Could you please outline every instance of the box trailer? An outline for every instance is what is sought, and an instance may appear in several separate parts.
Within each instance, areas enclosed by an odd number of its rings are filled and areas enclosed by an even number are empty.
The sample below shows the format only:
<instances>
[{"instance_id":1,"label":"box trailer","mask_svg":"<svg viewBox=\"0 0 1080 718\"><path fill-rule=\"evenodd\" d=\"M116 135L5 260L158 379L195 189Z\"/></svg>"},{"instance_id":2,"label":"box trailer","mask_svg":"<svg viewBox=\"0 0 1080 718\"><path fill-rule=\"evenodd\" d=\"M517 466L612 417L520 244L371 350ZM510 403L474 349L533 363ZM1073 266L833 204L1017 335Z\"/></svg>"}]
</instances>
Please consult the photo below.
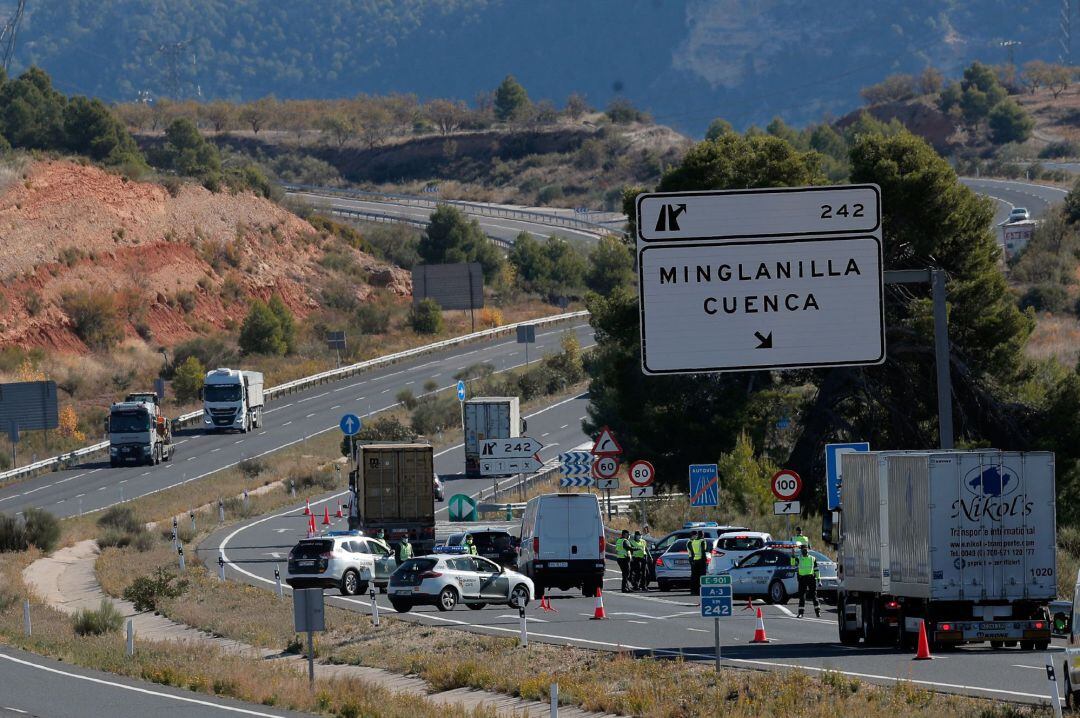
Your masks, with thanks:
<instances>
[{"instance_id":1,"label":"box trailer","mask_svg":"<svg viewBox=\"0 0 1080 718\"><path fill-rule=\"evenodd\" d=\"M511 438L521 436L524 428L520 414L519 397L481 397L468 400L464 403L464 422L465 472L468 477L481 477L480 454L480 442L486 439Z\"/></svg>"},{"instance_id":2,"label":"box trailer","mask_svg":"<svg viewBox=\"0 0 1080 718\"><path fill-rule=\"evenodd\" d=\"M350 475L349 528L362 530L366 535L375 535L382 529L388 542L395 545L407 534L418 555L433 550L435 537L435 510L433 456L432 445L425 443L391 443L376 442L355 445L352 469Z\"/></svg>"}]
</instances>

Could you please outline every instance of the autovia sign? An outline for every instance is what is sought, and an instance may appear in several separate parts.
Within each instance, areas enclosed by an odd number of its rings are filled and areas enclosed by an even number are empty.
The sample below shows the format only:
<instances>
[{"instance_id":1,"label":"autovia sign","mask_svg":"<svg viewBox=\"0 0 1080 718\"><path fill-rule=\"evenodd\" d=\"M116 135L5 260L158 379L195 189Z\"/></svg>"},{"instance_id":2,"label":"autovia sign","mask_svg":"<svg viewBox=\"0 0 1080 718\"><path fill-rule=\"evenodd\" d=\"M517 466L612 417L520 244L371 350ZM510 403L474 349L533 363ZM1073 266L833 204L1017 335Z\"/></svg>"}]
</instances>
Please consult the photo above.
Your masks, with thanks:
<instances>
[{"instance_id":1,"label":"autovia sign","mask_svg":"<svg viewBox=\"0 0 1080 718\"><path fill-rule=\"evenodd\" d=\"M880 211L877 186L860 185L843 187L641 195L638 200L638 257L643 370L647 374L657 374L875 364L884 360Z\"/></svg>"}]
</instances>

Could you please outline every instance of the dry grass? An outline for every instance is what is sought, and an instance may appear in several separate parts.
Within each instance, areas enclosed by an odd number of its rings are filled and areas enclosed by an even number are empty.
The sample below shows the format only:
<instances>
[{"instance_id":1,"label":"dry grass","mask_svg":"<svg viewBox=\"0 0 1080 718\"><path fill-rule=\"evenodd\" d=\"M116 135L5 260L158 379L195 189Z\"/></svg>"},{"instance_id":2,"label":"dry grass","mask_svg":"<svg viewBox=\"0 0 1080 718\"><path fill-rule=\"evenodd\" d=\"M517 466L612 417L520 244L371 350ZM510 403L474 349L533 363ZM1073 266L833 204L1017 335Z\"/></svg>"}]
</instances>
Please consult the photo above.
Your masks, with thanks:
<instances>
[{"instance_id":1,"label":"dry grass","mask_svg":"<svg viewBox=\"0 0 1080 718\"><path fill-rule=\"evenodd\" d=\"M738 718L765 716L823 718L840 715L858 715L864 718L889 718L893 716L977 718L1041 715L1037 710L991 705L983 701L940 695L904 683L882 689L835 673L809 677L797 672L750 672L727 670L717 677L710 666L539 644L520 650L515 638L496 638L390 619L374 629L368 616L331 607L327 611L328 632L321 634L317 654L328 662L371 666L422 677L439 690L467 687L509 694L532 700L544 700L551 682L558 682L562 701L588 710L663 718L675 718L721 714ZM175 620L262 647L280 649L293 640L290 599L279 600L269 591L219 579L200 568L188 572L192 587L185 596L163 603L162 612ZM106 552L99 561L98 571L121 572L137 567L123 550Z\"/></svg>"},{"instance_id":2,"label":"dry grass","mask_svg":"<svg viewBox=\"0 0 1080 718\"><path fill-rule=\"evenodd\" d=\"M1055 357L1065 366L1075 366L1080 355L1080 323L1074 317L1067 315L1052 315L1044 313L1038 316L1035 329L1026 347L1026 353L1029 358L1040 360Z\"/></svg>"}]
</instances>

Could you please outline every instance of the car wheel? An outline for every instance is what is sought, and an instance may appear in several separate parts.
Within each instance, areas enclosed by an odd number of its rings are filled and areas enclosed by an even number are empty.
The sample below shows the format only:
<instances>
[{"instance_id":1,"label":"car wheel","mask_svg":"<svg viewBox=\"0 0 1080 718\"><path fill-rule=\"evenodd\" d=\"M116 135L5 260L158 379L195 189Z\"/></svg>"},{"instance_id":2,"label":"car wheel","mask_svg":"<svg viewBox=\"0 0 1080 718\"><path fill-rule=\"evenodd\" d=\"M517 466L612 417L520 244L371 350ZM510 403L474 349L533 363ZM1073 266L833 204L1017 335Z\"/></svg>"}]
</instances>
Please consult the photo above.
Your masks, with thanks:
<instances>
[{"instance_id":1,"label":"car wheel","mask_svg":"<svg viewBox=\"0 0 1080 718\"><path fill-rule=\"evenodd\" d=\"M344 572L341 580L340 591L341 595L351 596L356 595L360 590L360 583L359 576L356 571L351 569Z\"/></svg>"},{"instance_id":2,"label":"car wheel","mask_svg":"<svg viewBox=\"0 0 1080 718\"><path fill-rule=\"evenodd\" d=\"M440 611L449 611L454 609L458 602L458 596L457 592L453 587L447 586L439 593L437 606Z\"/></svg>"},{"instance_id":3,"label":"car wheel","mask_svg":"<svg viewBox=\"0 0 1080 718\"><path fill-rule=\"evenodd\" d=\"M523 584L518 584L513 590L510 595L510 605L514 607L524 607L528 605L529 601L529 592L527 587Z\"/></svg>"},{"instance_id":4,"label":"car wheel","mask_svg":"<svg viewBox=\"0 0 1080 718\"><path fill-rule=\"evenodd\" d=\"M1049 640L1040 640L1035 642L1034 648L1038 651L1045 651L1049 648L1050 642Z\"/></svg>"},{"instance_id":5,"label":"car wheel","mask_svg":"<svg viewBox=\"0 0 1080 718\"><path fill-rule=\"evenodd\" d=\"M778 580L774 580L769 586L768 595L768 599L771 604L784 605L788 602L789 596L782 582Z\"/></svg>"},{"instance_id":6,"label":"car wheel","mask_svg":"<svg viewBox=\"0 0 1080 718\"><path fill-rule=\"evenodd\" d=\"M1000 640L991 640L990 643L990 647L995 650L1003 648L1004 642Z\"/></svg>"},{"instance_id":7,"label":"car wheel","mask_svg":"<svg viewBox=\"0 0 1080 718\"><path fill-rule=\"evenodd\" d=\"M860 638L858 630L849 630L845 628L845 602L842 600L838 600L837 608L839 639L842 645L851 646L858 645Z\"/></svg>"},{"instance_id":8,"label":"car wheel","mask_svg":"<svg viewBox=\"0 0 1080 718\"><path fill-rule=\"evenodd\" d=\"M671 590L671 585L668 581L664 580L658 580L658 590L661 592L667 592Z\"/></svg>"},{"instance_id":9,"label":"car wheel","mask_svg":"<svg viewBox=\"0 0 1080 718\"><path fill-rule=\"evenodd\" d=\"M467 603L467 607L472 610L480 610L486 607L487 603Z\"/></svg>"},{"instance_id":10,"label":"car wheel","mask_svg":"<svg viewBox=\"0 0 1080 718\"><path fill-rule=\"evenodd\" d=\"M1031 640L1021 640L1019 643L1020 650L1031 651L1035 649L1035 641Z\"/></svg>"},{"instance_id":11,"label":"car wheel","mask_svg":"<svg viewBox=\"0 0 1080 718\"><path fill-rule=\"evenodd\" d=\"M412 610L413 606L412 602L405 600L395 599L391 598L390 602L394 609L400 613L406 613Z\"/></svg>"}]
</instances>

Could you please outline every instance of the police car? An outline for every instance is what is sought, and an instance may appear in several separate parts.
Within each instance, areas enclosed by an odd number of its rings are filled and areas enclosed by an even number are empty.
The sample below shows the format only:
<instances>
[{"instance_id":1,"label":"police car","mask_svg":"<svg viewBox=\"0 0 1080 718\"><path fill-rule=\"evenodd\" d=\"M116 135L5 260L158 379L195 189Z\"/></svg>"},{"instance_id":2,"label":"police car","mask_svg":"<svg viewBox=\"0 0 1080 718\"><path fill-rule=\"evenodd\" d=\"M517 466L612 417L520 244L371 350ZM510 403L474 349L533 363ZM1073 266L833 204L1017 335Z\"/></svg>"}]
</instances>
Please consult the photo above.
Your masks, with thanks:
<instances>
[{"instance_id":1,"label":"police car","mask_svg":"<svg viewBox=\"0 0 1080 718\"><path fill-rule=\"evenodd\" d=\"M790 597L798 594L798 584L796 568L791 565L791 559L798 547L795 543L775 543L752 553L726 572L731 577L732 593L737 597L760 597L771 603L784 605ZM838 587L837 568L835 562L820 552L810 550L809 554L816 558L819 573L818 596L822 601L826 598L835 599Z\"/></svg>"},{"instance_id":2,"label":"police car","mask_svg":"<svg viewBox=\"0 0 1080 718\"><path fill-rule=\"evenodd\" d=\"M736 526L722 525L714 521L708 522L686 522L683 527L666 535L654 543L651 548L653 555L660 555L669 550L674 543L680 539L689 539L694 531L699 531L703 533L705 539L710 540L715 539L725 533L745 530L744 527Z\"/></svg>"},{"instance_id":3,"label":"police car","mask_svg":"<svg viewBox=\"0 0 1080 718\"><path fill-rule=\"evenodd\" d=\"M714 541L707 573L711 575L725 572L751 553L763 548L773 540L771 534L760 532L735 531L722 534Z\"/></svg>"},{"instance_id":4,"label":"police car","mask_svg":"<svg viewBox=\"0 0 1080 718\"><path fill-rule=\"evenodd\" d=\"M379 539L364 536L361 531L331 531L316 537L303 539L289 552L285 582L292 588L338 588L343 595L364 594L371 582L381 587L386 585L396 567L396 562L388 545Z\"/></svg>"},{"instance_id":5,"label":"police car","mask_svg":"<svg viewBox=\"0 0 1080 718\"><path fill-rule=\"evenodd\" d=\"M441 611L450 611L462 602L471 609L478 610L490 603L517 606L527 605L534 595L534 584L528 577L501 566L483 557L452 553L441 553L407 559L390 577L388 592L390 602L398 612L408 612L416 605L434 605Z\"/></svg>"}]
</instances>

